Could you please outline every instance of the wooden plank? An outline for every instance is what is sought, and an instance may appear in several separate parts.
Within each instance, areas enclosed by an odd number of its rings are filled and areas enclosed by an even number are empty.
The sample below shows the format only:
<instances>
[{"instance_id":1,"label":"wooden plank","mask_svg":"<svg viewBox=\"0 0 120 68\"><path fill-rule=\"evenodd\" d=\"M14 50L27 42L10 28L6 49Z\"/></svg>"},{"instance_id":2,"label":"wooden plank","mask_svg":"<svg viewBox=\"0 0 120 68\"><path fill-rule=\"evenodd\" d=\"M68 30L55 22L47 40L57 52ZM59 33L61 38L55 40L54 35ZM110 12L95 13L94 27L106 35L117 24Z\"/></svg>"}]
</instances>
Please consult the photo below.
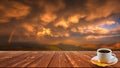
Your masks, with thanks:
<instances>
[{"instance_id":1,"label":"wooden plank","mask_svg":"<svg viewBox=\"0 0 120 68\"><path fill-rule=\"evenodd\" d=\"M36 67L38 65L38 61L42 59L40 58L44 58L43 57L46 53L43 52L45 51L38 52L40 51L36 52L36 55L33 55L36 57L32 60L30 61L32 62L25 66L28 67Z\"/></svg>"},{"instance_id":2,"label":"wooden plank","mask_svg":"<svg viewBox=\"0 0 120 68\"><path fill-rule=\"evenodd\" d=\"M8 58L12 58L13 56L17 56L18 52L20 53L18 54L22 54L24 52L16 51L15 52L9 51L0 51L0 62L3 62L1 61Z\"/></svg>"},{"instance_id":3,"label":"wooden plank","mask_svg":"<svg viewBox=\"0 0 120 68\"><path fill-rule=\"evenodd\" d=\"M48 66L51 67L59 67L60 65L59 64L60 60L59 57L59 53L57 52L56 51L50 62Z\"/></svg>"},{"instance_id":4,"label":"wooden plank","mask_svg":"<svg viewBox=\"0 0 120 68\"><path fill-rule=\"evenodd\" d=\"M36 59L32 64L28 65L28 67L48 67L49 64L55 52L54 51L50 51L50 52L45 51L41 57L40 56L38 55L42 53L40 51L37 56L39 56L41 58Z\"/></svg>"},{"instance_id":5,"label":"wooden plank","mask_svg":"<svg viewBox=\"0 0 120 68\"><path fill-rule=\"evenodd\" d=\"M84 66L85 63L82 58L78 57L75 55L73 54L76 52L72 51L71 52L67 52L66 55L66 56L69 60L71 64L75 67ZM82 52L81 54L78 55L82 56Z\"/></svg>"},{"instance_id":6,"label":"wooden plank","mask_svg":"<svg viewBox=\"0 0 120 68\"><path fill-rule=\"evenodd\" d=\"M78 54L82 53L80 52L76 52L78 51L74 52L74 54L71 54L77 57L79 58L77 59L81 58L83 60L80 62L84 62L84 65L81 65L81 67L88 67L92 66L91 62L90 61L92 57L89 55L90 53L89 51L87 55L86 52L83 52L82 56Z\"/></svg>"},{"instance_id":7,"label":"wooden plank","mask_svg":"<svg viewBox=\"0 0 120 68\"><path fill-rule=\"evenodd\" d=\"M49 67L60 67L59 63L60 65L60 61L59 52L55 52L54 56L52 57L50 62L48 66Z\"/></svg>"},{"instance_id":8,"label":"wooden plank","mask_svg":"<svg viewBox=\"0 0 120 68\"><path fill-rule=\"evenodd\" d=\"M66 52L62 52L61 50L61 52L57 51L53 57L53 58L50 63L48 67L71 67L72 65L69 61L65 55Z\"/></svg>"},{"instance_id":9,"label":"wooden plank","mask_svg":"<svg viewBox=\"0 0 120 68\"><path fill-rule=\"evenodd\" d=\"M0 62L0 67L5 67L3 66L7 67L10 67L10 64L13 63L13 64L17 62L18 62L18 59L20 62L25 55L26 57L28 52L23 52L21 53L19 52L15 54L14 53L12 57L8 58L5 59ZM8 54L8 56L9 56L9 55Z\"/></svg>"},{"instance_id":10,"label":"wooden plank","mask_svg":"<svg viewBox=\"0 0 120 68\"><path fill-rule=\"evenodd\" d=\"M43 55L42 52L40 52L41 54L40 53L38 57L37 54L38 56L38 52L33 52L35 51L27 53L27 55L21 58L24 60L19 60L15 62L17 63L9 65L12 67L28 67L26 66L33 62L41 56Z\"/></svg>"},{"instance_id":11,"label":"wooden plank","mask_svg":"<svg viewBox=\"0 0 120 68\"><path fill-rule=\"evenodd\" d=\"M67 67L73 67L73 66L70 62L66 55L66 53L65 51L63 55L65 56L65 59L61 57L61 59L68 61L66 62ZM66 64L62 62L61 62L61 63ZM61 66L63 66L62 64ZM68 64L69 64L69 65L68 66Z\"/></svg>"}]
</instances>

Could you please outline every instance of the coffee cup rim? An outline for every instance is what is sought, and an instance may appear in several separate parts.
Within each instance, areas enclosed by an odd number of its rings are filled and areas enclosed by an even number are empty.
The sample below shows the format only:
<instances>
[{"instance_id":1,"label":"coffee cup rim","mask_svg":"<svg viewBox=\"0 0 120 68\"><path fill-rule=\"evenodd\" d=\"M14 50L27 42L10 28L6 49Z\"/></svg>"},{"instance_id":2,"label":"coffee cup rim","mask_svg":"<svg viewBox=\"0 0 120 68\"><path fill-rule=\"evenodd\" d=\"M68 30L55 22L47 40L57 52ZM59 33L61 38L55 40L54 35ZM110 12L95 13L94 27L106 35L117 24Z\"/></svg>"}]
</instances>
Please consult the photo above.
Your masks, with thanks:
<instances>
[{"instance_id":1,"label":"coffee cup rim","mask_svg":"<svg viewBox=\"0 0 120 68\"><path fill-rule=\"evenodd\" d=\"M101 48L97 49L97 52L102 53L98 51L105 49L103 50L109 50L110 52L108 53L112 52L112 50L108 48Z\"/></svg>"}]
</instances>

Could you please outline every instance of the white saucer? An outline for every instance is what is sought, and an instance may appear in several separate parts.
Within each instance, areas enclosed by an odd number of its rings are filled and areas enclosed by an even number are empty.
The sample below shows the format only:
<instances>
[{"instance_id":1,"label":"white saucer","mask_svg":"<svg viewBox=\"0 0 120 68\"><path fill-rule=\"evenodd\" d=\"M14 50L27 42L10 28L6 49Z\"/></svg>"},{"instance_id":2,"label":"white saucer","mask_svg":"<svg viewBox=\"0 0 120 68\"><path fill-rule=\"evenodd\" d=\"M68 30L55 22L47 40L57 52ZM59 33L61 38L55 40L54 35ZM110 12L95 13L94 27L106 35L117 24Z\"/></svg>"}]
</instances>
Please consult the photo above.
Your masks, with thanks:
<instances>
[{"instance_id":1,"label":"white saucer","mask_svg":"<svg viewBox=\"0 0 120 68\"><path fill-rule=\"evenodd\" d=\"M111 59L113 60L109 63L102 63L98 62L98 56L96 56L92 58L91 61L93 64L103 67L110 66L116 64L118 61L118 59L114 56L113 55Z\"/></svg>"}]
</instances>

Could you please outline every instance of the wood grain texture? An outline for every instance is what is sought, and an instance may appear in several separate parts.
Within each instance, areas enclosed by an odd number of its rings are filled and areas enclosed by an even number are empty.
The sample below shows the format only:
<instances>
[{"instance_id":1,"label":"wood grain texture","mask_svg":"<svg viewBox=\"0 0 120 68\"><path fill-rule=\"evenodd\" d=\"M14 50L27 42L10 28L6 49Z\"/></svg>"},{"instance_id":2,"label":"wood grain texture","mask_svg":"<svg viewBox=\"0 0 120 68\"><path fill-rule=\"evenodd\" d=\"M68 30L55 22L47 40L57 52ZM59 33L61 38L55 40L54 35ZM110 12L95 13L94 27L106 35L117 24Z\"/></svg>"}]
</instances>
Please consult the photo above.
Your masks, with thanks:
<instances>
[{"instance_id":1,"label":"wood grain texture","mask_svg":"<svg viewBox=\"0 0 120 68\"><path fill-rule=\"evenodd\" d=\"M0 51L0 67L94 67L98 68L99 67L95 65L90 62L90 59L95 56L96 56L96 52L94 51ZM112 53L115 53L118 59L120 59L120 51L115 51ZM110 67L120 67L120 61L118 61L118 63Z\"/></svg>"}]
</instances>

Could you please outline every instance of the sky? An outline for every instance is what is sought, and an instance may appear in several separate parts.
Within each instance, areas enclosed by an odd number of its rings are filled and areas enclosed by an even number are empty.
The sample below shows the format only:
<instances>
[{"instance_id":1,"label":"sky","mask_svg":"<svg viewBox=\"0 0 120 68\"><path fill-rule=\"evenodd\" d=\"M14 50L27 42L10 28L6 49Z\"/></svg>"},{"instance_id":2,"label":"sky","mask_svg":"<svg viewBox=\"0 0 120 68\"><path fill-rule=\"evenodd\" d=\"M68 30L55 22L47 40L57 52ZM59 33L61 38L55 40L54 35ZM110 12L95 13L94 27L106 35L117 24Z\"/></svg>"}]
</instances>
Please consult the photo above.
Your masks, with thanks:
<instances>
[{"instance_id":1,"label":"sky","mask_svg":"<svg viewBox=\"0 0 120 68\"><path fill-rule=\"evenodd\" d=\"M91 44L107 44L116 43L120 42L120 0L0 0L0 42L2 43L23 42L31 43L46 44L61 44L59 43L76 45Z\"/></svg>"}]
</instances>

